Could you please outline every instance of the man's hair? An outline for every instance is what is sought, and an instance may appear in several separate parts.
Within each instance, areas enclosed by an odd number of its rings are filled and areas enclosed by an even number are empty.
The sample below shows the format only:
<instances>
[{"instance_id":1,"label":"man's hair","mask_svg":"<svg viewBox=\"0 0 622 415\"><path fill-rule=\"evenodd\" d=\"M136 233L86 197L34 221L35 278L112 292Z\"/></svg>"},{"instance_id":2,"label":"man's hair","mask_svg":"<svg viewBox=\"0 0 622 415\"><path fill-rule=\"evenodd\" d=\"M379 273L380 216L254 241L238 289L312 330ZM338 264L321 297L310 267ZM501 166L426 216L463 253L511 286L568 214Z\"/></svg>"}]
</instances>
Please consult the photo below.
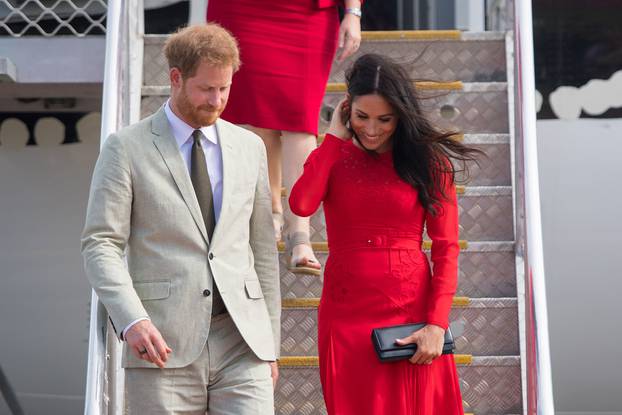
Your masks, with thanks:
<instances>
[{"instance_id":1,"label":"man's hair","mask_svg":"<svg viewBox=\"0 0 622 415\"><path fill-rule=\"evenodd\" d=\"M238 44L233 35L221 26L215 23L209 23L205 25L195 25L182 28L170 36L164 46L164 51L170 69L177 67L184 78L194 76L199 64L205 61L214 66L232 66L234 72L238 70L241 63L239 55Z\"/></svg>"}]
</instances>

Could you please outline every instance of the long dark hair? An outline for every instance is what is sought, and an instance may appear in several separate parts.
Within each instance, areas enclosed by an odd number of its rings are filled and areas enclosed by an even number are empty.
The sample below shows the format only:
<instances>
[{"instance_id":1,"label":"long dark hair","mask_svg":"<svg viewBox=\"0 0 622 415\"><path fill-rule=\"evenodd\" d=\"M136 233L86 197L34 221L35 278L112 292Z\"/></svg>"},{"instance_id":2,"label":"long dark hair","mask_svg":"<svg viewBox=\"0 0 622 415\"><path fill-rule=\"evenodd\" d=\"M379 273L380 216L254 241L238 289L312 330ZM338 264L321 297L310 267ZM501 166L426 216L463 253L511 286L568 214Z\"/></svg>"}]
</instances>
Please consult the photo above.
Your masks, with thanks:
<instances>
[{"instance_id":1,"label":"long dark hair","mask_svg":"<svg viewBox=\"0 0 622 415\"><path fill-rule=\"evenodd\" d=\"M448 177L452 183L456 180L456 173L461 172L466 181L468 177L468 162L473 161L477 163L477 155L483 155L482 151L465 146L454 138L458 134L452 131L446 132L440 131L427 119L422 110L419 98L413 82L404 68L388 58L377 54L365 54L357 59L346 74L347 90L351 100L363 95L376 94L385 98L392 107L399 119L393 138L393 157L394 167L399 176L418 191L420 201L425 209L433 214L437 213L437 206L442 198L448 198L444 191ZM455 164L460 164L461 168L456 168Z\"/></svg>"}]
</instances>

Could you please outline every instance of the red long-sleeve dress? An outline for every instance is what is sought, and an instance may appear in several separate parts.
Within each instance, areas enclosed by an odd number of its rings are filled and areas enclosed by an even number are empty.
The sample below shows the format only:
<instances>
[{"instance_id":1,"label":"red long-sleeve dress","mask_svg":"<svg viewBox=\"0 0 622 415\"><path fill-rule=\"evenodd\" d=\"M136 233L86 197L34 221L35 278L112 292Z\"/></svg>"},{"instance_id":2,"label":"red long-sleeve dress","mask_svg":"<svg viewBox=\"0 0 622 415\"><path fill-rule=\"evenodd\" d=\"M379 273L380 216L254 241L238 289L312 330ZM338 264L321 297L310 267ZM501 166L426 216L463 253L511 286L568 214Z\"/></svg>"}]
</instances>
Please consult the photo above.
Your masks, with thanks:
<instances>
[{"instance_id":1,"label":"red long-sleeve dress","mask_svg":"<svg viewBox=\"0 0 622 415\"><path fill-rule=\"evenodd\" d=\"M349 142L327 134L325 142L308 157L302 176L291 191L290 207L296 215L308 216L314 213L323 201L330 253L325 269L323 291L319 309L318 335L321 382L329 415L446 415L463 414L458 378L453 355L442 355L430 365L413 365L408 360L381 364L374 351L370 338L372 328L408 323L425 322L446 328L453 297L457 288L458 230L458 211L453 182L446 179L446 192L451 198L443 201L436 217L427 213L418 200L417 191L399 177L393 167L392 152L372 156ZM421 246L424 224L432 241L432 271Z\"/></svg>"}]
</instances>

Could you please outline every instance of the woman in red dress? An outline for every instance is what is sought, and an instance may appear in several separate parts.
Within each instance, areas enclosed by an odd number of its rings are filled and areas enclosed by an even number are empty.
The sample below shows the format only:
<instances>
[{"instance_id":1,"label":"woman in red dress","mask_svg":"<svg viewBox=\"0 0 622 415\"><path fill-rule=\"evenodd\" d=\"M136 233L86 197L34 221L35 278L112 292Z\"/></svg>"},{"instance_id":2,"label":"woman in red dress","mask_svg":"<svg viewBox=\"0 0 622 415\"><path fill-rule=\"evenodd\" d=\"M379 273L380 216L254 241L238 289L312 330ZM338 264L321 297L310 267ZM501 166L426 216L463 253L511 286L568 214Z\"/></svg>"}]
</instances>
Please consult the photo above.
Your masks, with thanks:
<instances>
[{"instance_id":1,"label":"woman in red dress","mask_svg":"<svg viewBox=\"0 0 622 415\"><path fill-rule=\"evenodd\" d=\"M343 48L339 58L343 59L355 52L360 43L360 0L209 0L207 19L218 23L233 33L239 42L242 65L234 77L227 107L222 116L228 121L245 126L258 134L266 144L272 195L274 224L277 240L281 239L281 230L285 224L284 233L290 259L288 266L292 272L319 274L321 267L312 250L309 239L309 219L295 216L288 209L284 211L281 199L281 185L289 190L301 173L303 164L310 152L315 149L320 108L331 66L338 45ZM338 10L339 3L345 5L346 13L340 25Z\"/></svg>"},{"instance_id":2,"label":"woman in red dress","mask_svg":"<svg viewBox=\"0 0 622 415\"><path fill-rule=\"evenodd\" d=\"M453 354L441 355L443 338L457 285L458 233L458 210L454 182L455 171L449 157L464 162L474 159L476 152L451 139L451 133L438 132L422 114L411 80L400 66L378 55L364 55L358 59L347 75L348 96L335 111L325 141L309 157L290 197L290 206L295 213L304 216L312 215L323 201L330 254L325 271L324 285L319 311L319 344L320 372L326 406L330 415L377 415L381 414L412 415L451 415L464 413ZM417 352L409 360L381 364L374 351L370 338L372 328L426 322L426 327L399 342L418 344ZM424 226L433 242L432 251L433 271L421 249ZM351 131L343 121L349 116Z\"/></svg>"}]
</instances>

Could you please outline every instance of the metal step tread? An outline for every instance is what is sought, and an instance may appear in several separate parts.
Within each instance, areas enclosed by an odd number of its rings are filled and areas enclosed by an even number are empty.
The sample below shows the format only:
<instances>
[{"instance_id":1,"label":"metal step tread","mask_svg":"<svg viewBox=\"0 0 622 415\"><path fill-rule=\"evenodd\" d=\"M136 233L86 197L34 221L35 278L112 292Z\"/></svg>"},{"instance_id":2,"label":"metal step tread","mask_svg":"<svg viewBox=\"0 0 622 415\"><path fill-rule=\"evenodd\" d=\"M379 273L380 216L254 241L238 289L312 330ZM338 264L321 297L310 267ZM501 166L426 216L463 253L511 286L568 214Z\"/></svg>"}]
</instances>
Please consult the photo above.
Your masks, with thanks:
<instances>
[{"instance_id":1,"label":"metal step tread","mask_svg":"<svg viewBox=\"0 0 622 415\"><path fill-rule=\"evenodd\" d=\"M514 252L515 241L470 241L460 240L459 243L462 252ZM328 242L312 242L312 248L315 252L324 253L328 252ZM280 253L285 251L285 246L284 242L280 241L276 244ZM432 241L423 241L423 249L428 251L431 247Z\"/></svg>"},{"instance_id":2,"label":"metal step tread","mask_svg":"<svg viewBox=\"0 0 622 415\"><path fill-rule=\"evenodd\" d=\"M490 92L507 91L507 82L473 82L451 81L415 81L415 87L421 90L435 90L460 91L465 93L484 92ZM328 83L326 87L326 94L333 93L341 93L346 92L346 83Z\"/></svg>"},{"instance_id":3,"label":"metal step tread","mask_svg":"<svg viewBox=\"0 0 622 415\"><path fill-rule=\"evenodd\" d=\"M417 89L424 90L464 90L464 83L461 81L417 81L413 83ZM341 83L329 82L326 86L325 93L342 93L346 92L347 88L345 83Z\"/></svg>"},{"instance_id":4,"label":"metal step tread","mask_svg":"<svg viewBox=\"0 0 622 415\"><path fill-rule=\"evenodd\" d=\"M507 82L473 82L451 81L447 82L443 81L419 81L414 83L416 87L423 90L438 90L459 91L467 93L474 92L482 92L505 91L507 88ZM143 85L141 90L143 96L168 96L170 93L170 85ZM346 91L346 83L328 83L326 87L326 93L340 93Z\"/></svg>"},{"instance_id":5,"label":"metal step tread","mask_svg":"<svg viewBox=\"0 0 622 415\"><path fill-rule=\"evenodd\" d=\"M477 356L462 354L455 354L454 358L457 366L496 366L520 366L520 356ZM319 356L283 356L278 361L279 367L294 368L301 367L305 368L312 367L314 368L319 367Z\"/></svg>"},{"instance_id":6,"label":"metal step tread","mask_svg":"<svg viewBox=\"0 0 622 415\"><path fill-rule=\"evenodd\" d=\"M505 91L507 88L507 82L471 82L453 81L449 82L422 81L415 82L415 86L420 89L427 90L458 90L466 93L475 92L488 92ZM143 96L168 96L170 93L170 85L144 85L141 90ZM328 83L326 87L326 93L338 93L347 91L345 83Z\"/></svg>"},{"instance_id":7,"label":"metal step tread","mask_svg":"<svg viewBox=\"0 0 622 415\"><path fill-rule=\"evenodd\" d=\"M319 280L321 277L314 274L304 273L292 273L286 269L281 271L281 293L283 299L302 298L317 298L318 294L321 294L322 282L320 281L317 282L317 288L315 292L313 290L316 284L308 282L311 280ZM513 297L500 297L495 295L488 297L484 296L480 297L468 297L472 299L484 299L488 298L493 299L515 298ZM501 281L508 278L496 275L495 275L487 278L487 281ZM458 288L457 296L464 297L461 293L460 286ZM459 277L459 283L464 282L462 281L468 279L464 277ZM298 294L295 292L301 290L305 291L303 295ZM514 280L512 280L507 283L510 284L514 282ZM282 268L285 265L281 264Z\"/></svg>"},{"instance_id":8,"label":"metal step tread","mask_svg":"<svg viewBox=\"0 0 622 415\"><path fill-rule=\"evenodd\" d=\"M512 195L512 186L472 186L456 185L456 194L459 196L508 196ZM281 187L281 197L284 197L288 196L287 190L285 187Z\"/></svg>"},{"instance_id":9,"label":"metal step tread","mask_svg":"<svg viewBox=\"0 0 622 415\"><path fill-rule=\"evenodd\" d=\"M462 142L466 144L476 145L493 144L510 144L510 134L463 134L463 138Z\"/></svg>"},{"instance_id":10,"label":"metal step tread","mask_svg":"<svg viewBox=\"0 0 622 415\"><path fill-rule=\"evenodd\" d=\"M465 32L458 30L398 30L394 31L361 31L362 41L387 41L400 40L423 41L445 41L449 40L454 41L497 41L505 39L505 33L492 31L482 32ZM144 34L144 41L145 45L161 44L166 41L170 35L166 34Z\"/></svg>"},{"instance_id":11,"label":"metal step tread","mask_svg":"<svg viewBox=\"0 0 622 415\"><path fill-rule=\"evenodd\" d=\"M488 309L493 308L513 308L517 307L518 302L516 297L500 297L502 298L489 297L473 298L461 296L455 296L452 302L452 307L486 308ZM282 309L317 309L320 303L320 298L314 297L306 297L302 298L282 298Z\"/></svg>"},{"instance_id":12,"label":"metal step tread","mask_svg":"<svg viewBox=\"0 0 622 415\"><path fill-rule=\"evenodd\" d=\"M323 253L329 251L328 246L328 242L312 242L311 245L314 252ZM459 240L460 250L467 250L470 243L464 240ZM431 249L432 241L426 241L428 240L424 241L423 240L422 249L426 250ZM282 241L277 242L277 247L279 252L285 252L285 243Z\"/></svg>"},{"instance_id":13,"label":"metal step tread","mask_svg":"<svg viewBox=\"0 0 622 415\"><path fill-rule=\"evenodd\" d=\"M506 144L510 144L510 134L456 134L455 139L465 144L476 145L485 145ZM319 134L317 140L318 144L323 142L325 138L325 134Z\"/></svg>"}]
</instances>

